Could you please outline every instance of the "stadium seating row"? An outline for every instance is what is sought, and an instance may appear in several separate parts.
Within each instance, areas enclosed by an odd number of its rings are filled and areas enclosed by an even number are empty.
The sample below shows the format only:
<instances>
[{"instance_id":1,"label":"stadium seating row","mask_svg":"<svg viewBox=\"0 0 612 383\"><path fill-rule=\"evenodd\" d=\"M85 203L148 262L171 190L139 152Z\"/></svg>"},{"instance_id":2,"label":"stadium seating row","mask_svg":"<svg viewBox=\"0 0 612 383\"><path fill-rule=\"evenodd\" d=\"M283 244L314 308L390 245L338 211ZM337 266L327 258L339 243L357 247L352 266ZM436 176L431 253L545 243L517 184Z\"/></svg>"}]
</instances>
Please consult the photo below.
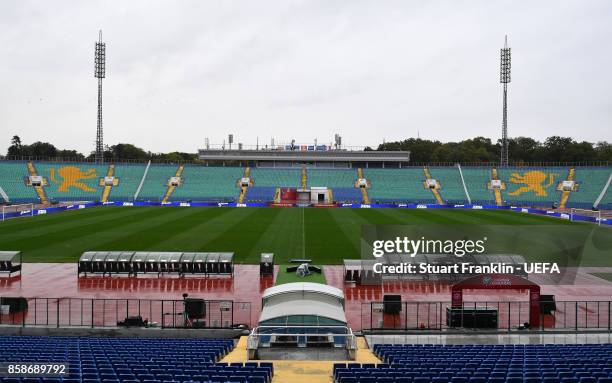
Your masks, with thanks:
<instances>
[{"instance_id":1,"label":"stadium seating row","mask_svg":"<svg viewBox=\"0 0 612 383\"><path fill-rule=\"evenodd\" d=\"M562 198L560 184L570 176L570 167L508 167L495 170L488 167L445 167L433 167L427 169L428 173L437 183L435 194L425 186L426 172L422 167L395 169L363 168L363 175L369 182L368 194L371 203L437 203L440 196L442 203L468 203L468 196L474 204L493 204L500 203L521 206L539 206L548 207L559 204ZM0 166L0 185L12 203L29 202L39 202L39 197L33 187L27 185L27 178L32 169L44 180L43 190L49 200L64 201L99 201L104 187L102 180L109 172L109 166L85 163L57 163L35 162L29 167L27 162L1 161ZM221 202L236 201L240 193L239 181L245 170L239 167L215 167L186 165L181 175L181 184L169 194L169 201L200 201ZM141 183L137 201L161 201L168 190L169 180L177 173L178 165L152 165L148 167L143 164L116 164L113 175L118 180L111 189L109 201L132 201ZM246 192L245 202L267 202L272 200L277 187L300 187L302 183L302 171L298 168L252 168L250 174L253 184ZM576 185L574 191L568 193L566 207L590 208L603 190L612 171L611 167L576 167L571 174ZM331 188L335 200L345 202L359 202L363 200L359 189L355 187L358 172L354 169L332 169L308 168L306 180L309 187L322 186ZM612 209L612 191L608 190L600 204L600 208ZM496 194L490 185L495 173L501 184L501 190Z\"/></svg>"},{"instance_id":2,"label":"stadium seating row","mask_svg":"<svg viewBox=\"0 0 612 383\"><path fill-rule=\"evenodd\" d=\"M334 365L333 373L335 382L344 383L469 383L612 383L612 344L554 345L374 345L373 350L378 357L385 362L377 365L352 363Z\"/></svg>"},{"instance_id":3,"label":"stadium seating row","mask_svg":"<svg viewBox=\"0 0 612 383\"><path fill-rule=\"evenodd\" d=\"M272 363L216 363L219 359L228 353L234 346L233 340L207 339L168 339L108 338L44 337L26 337L4 336L0 338L0 362L66 363L68 367L68 374L60 377L24 378L0 377L0 382L84 382L128 383L149 382L225 382L248 383L270 383L273 373Z\"/></svg>"}]
</instances>

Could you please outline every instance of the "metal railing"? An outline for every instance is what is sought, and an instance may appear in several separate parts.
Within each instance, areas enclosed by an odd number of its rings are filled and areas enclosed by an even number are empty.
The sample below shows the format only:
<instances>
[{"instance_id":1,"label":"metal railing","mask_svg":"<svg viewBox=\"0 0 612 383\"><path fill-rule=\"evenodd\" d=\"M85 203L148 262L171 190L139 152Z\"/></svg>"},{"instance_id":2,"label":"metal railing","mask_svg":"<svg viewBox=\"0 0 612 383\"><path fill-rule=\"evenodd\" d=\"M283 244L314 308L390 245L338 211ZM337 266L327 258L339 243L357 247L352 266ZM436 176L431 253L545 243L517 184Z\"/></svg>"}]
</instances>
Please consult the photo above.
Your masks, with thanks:
<instances>
[{"instance_id":1,"label":"metal railing","mask_svg":"<svg viewBox=\"0 0 612 383\"><path fill-rule=\"evenodd\" d=\"M236 302L229 300L204 300L205 308L205 314L200 318L190 318L185 309L185 301L181 300L123 299L118 298L108 299L86 298L26 298L27 306L10 311L9 305L3 304L0 311L0 325L55 327L120 327L119 323L130 317L138 316L147 321L147 326L162 328L231 328L241 325L251 328L251 302ZM7 302L6 297L2 302Z\"/></svg>"},{"instance_id":2,"label":"metal railing","mask_svg":"<svg viewBox=\"0 0 612 383\"><path fill-rule=\"evenodd\" d=\"M255 327L248 336L247 341L247 349L251 357L259 347L270 347L272 341L278 338L285 338L284 341L290 343L294 343L301 347L306 347L307 345L320 342L321 337L326 338L326 343L332 343L337 347L341 346L349 352L349 359L355 359L355 353L357 349L357 340L351 328L346 326L332 325L313 326L311 325L265 325ZM314 343L312 339L316 340Z\"/></svg>"},{"instance_id":3,"label":"metal railing","mask_svg":"<svg viewBox=\"0 0 612 383\"><path fill-rule=\"evenodd\" d=\"M401 308L397 314L385 314L385 302L370 302L362 304L361 317L361 328L365 331L386 331L441 330L456 329L466 327L463 322L468 315L480 315L472 313L477 309L496 310L495 327L491 330L503 330L510 331L518 329L529 322L530 310L530 302L522 301L503 302L499 301L485 301L481 302L464 302L462 308L452 308L460 322L450 320L448 310L452 307L451 302L395 302L390 304L399 304ZM549 314L540 314L540 325L534 330L557 330L576 331L589 330L612 331L612 301L556 301L554 310Z\"/></svg>"}]
</instances>

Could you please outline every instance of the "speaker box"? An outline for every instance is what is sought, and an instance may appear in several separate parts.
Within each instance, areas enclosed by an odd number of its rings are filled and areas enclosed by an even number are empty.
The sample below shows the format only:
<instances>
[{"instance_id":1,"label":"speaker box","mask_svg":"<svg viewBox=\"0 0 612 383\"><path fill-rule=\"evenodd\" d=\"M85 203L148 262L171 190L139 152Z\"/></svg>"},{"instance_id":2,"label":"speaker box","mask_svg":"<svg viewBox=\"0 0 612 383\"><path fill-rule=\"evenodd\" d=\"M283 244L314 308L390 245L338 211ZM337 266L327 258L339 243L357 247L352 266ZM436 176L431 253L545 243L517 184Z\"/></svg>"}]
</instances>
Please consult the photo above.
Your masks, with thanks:
<instances>
[{"instance_id":1,"label":"speaker box","mask_svg":"<svg viewBox=\"0 0 612 383\"><path fill-rule=\"evenodd\" d=\"M206 304L203 299L187 298L185 301L185 310L190 319L200 319L206 317Z\"/></svg>"},{"instance_id":2,"label":"speaker box","mask_svg":"<svg viewBox=\"0 0 612 383\"><path fill-rule=\"evenodd\" d=\"M28 303L26 298L20 297L4 297L0 299L0 305L4 305L9 306L9 313L15 313L27 311L28 307Z\"/></svg>"},{"instance_id":3,"label":"speaker box","mask_svg":"<svg viewBox=\"0 0 612 383\"><path fill-rule=\"evenodd\" d=\"M401 295L384 295L383 302L383 310L384 314L399 314L401 311L401 305L402 307L401 299Z\"/></svg>"},{"instance_id":4,"label":"speaker box","mask_svg":"<svg viewBox=\"0 0 612 383\"><path fill-rule=\"evenodd\" d=\"M554 295L540 295L540 313L543 314L548 315L552 314L553 311L556 311L556 304Z\"/></svg>"},{"instance_id":5,"label":"speaker box","mask_svg":"<svg viewBox=\"0 0 612 383\"><path fill-rule=\"evenodd\" d=\"M497 329L497 320L498 314L496 309L471 309L451 308L447 308L447 324L449 327L478 328L486 328Z\"/></svg>"}]
</instances>

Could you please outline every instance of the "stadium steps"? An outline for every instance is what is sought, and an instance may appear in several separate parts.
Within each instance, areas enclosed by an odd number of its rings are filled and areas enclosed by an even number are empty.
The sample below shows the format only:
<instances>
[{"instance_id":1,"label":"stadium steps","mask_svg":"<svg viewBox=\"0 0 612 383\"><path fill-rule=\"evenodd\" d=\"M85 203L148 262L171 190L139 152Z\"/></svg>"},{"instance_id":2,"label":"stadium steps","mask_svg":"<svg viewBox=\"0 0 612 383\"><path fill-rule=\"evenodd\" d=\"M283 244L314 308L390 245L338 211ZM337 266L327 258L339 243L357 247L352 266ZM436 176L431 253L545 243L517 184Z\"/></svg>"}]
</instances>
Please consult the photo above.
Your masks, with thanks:
<instances>
[{"instance_id":1,"label":"stadium steps","mask_svg":"<svg viewBox=\"0 0 612 383\"><path fill-rule=\"evenodd\" d=\"M238 203L244 203L244 201L247 191L248 186L241 186L241 189L238 200ZM250 167L246 166L244 170L243 178L249 178L250 176Z\"/></svg>"},{"instance_id":2,"label":"stadium steps","mask_svg":"<svg viewBox=\"0 0 612 383\"><path fill-rule=\"evenodd\" d=\"M434 196L438 204L442 205L445 203L444 202L438 190L434 188L432 190L430 187L430 189ZM426 179L432 179L432 177L429 171L428 167L424 167L423 169Z\"/></svg>"},{"instance_id":3,"label":"stadium steps","mask_svg":"<svg viewBox=\"0 0 612 383\"><path fill-rule=\"evenodd\" d=\"M103 203L107 202L112 188L112 185L106 185L103 179L102 182L104 182L104 187L102 195L101 200ZM115 164L110 164L106 175L108 177L113 177L114 175Z\"/></svg>"},{"instance_id":4,"label":"stadium steps","mask_svg":"<svg viewBox=\"0 0 612 383\"><path fill-rule=\"evenodd\" d=\"M361 192L364 205L365 204L370 204L370 201L368 193L366 187L360 187ZM357 168L357 171L358 179L360 179L364 178L363 172L362 168Z\"/></svg>"},{"instance_id":5,"label":"stadium steps","mask_svg":"<svg viewBox=\"0 0 612 383\"><path fill-rule=\"evenodd\" d=\"M497 206L501 206L503 202L502 199L501 189L494 189L495 202ZM494 180L499 180L497 170L494 166L491 171L491 179Z\"/></svg>"},{"instance_id":6,"label":"stadium steps","mask_svg":"<svg viewBox=\"0 0 612 383\"><path fill-rule=\"evenodd\" d=\"M170 183L168 183L168 188L166 192L162 201L162 203L167 203L169 199L173 193L176 187ZM181 177L182 174L185 166L182 163L178 168L175 174L175 177Z\"/></svg>"},{"instance_id":7,"label":"stadium steps","mask_svg":"<svg viewBox=\"0 0 612 383\"><path fill-rule=\"evenodd\" d=\"M329 383L333 382L333 377L334 363L372 363L377 364L381 362L368 346L364 338L360 337L357 340L357 351L355 360L270 360L274 365L274 373L272 377L271 383ZM222 359L220 363L235 363L248 362L247 355L247 337L243 335L237 343L235 348Z\"/></svg>"},{"instance_id":8,"label":"stadium steps","mask_svg":"<svg viewBox=\"0 0 612 383\"><path fill-rule=\"evenodd\" d=\"M559 205L560 208L565 208L570 195L570 191L563 190L561 198ZM568 172L567 181L573 181L575 176L575 168L571 167Z\"/></svg>"},{"instance_id":9,"label":"stadium steps","mask_svg":"<svg viewBox=\"0 0 612 383\"><path fill-rule=\"evenodd\" d=\"M42 184L40 185L42 186L34 186L34 188L42 204L48 204L48 200ZM37 171L34 165L30 160L27 164L28 171L31 176L38 176Z\"/></svg>"},{"instance_id":10,"label":"stadium steps","mask_svg":"<svg viewBox=\"0 0 612 383\"><path fill-rule=\"evenodd\" d=\"M364 337L358 337L357 342L358 348L355 361L321 361L299 360L273 360L274 374L271 383L330 383L333 379L333 364L338 362L359 363L382 363L379 359L368 346ZM234 349L219 361L222 363L235 363L248 362L247 343L247 336L242 336L237 343Z\"/></svg>"},{"instance_id":11,"label":"stadium steps","mask_svg":"<svg viewBox=\"0 0 612 383\"><path fill-rule=\"evenodd\" d=\"M466 189L462 180L461 170L456 166L450 167L443 167L435 166L433 167L429 167L428 169L432 178L436 180L438 191L443 197L444 202L448 204L465 204L468 199L466 196Z\"/></svg>"},{"instance_id":12,"label":"stadium steps","mask_svg":"<svg viewBox=\"0 0 612 383\"><path fill-rule=\"evenodd\" d=\"M238 200L238 203L244 203L244 199L247 191L247 187L246 186L242 186L241 189Z\"/></svg>"},{"instance_id":13,"label":"stadium steps","mask_svg":"<svg viewBox=\"0 0 612 383\"><path fill-rule=\"evenodd\" d=\"M307 170L305 166L302 166L301 175L301 186L303 189L307 188L308 183L308 179Z\"/></svg>"}]
</instances>

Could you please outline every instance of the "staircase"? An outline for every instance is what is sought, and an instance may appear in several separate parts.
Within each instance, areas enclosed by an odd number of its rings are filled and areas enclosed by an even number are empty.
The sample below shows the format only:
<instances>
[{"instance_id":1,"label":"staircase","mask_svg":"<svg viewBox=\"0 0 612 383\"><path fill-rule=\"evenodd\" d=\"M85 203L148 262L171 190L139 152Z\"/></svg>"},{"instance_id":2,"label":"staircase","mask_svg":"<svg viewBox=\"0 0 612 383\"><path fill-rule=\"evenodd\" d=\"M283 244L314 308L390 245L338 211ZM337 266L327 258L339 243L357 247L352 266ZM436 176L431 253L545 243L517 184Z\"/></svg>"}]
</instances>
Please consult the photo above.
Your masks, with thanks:
<instances>
[{"instance_id":1,"label":"staircase","mask_svg":"<svg viewBox=\"0 0 612 383\"><path fill-rule=\"evenodd\" d=\"M430 188L436 200L439 205L443 205L444 203L441 196L439 192L436 188ZM428 168L426 167L424 167L424 174L427 180L428 179L433 179L433 178L430 173Z\"/></svg>"},{"instance_id":2,"label":"staircase","mask_svg":"<svg viewBox=\"0 0 612 383\"><path fill-rule=\"evenodd\" d=\"M307 171L305 166L302 167L301 176L301 187L304 189L306 189L308 184Z\"/></svg>"},{"instance_id":3,"label":"staircase","mask_svg":"<svg viewBox=\"0 0 612 383\"><path fill-rule=\"evenodd\" d=\"M502 200L501 189L494 189L495 201L497 206L501 206L502 204ZM491 179L494 180L499 180L497 170L494 166L491 171Z\"/></svg>"},{"instance_id":4,"label":"staircase","mask_svg":"<svg viewBox=\"0 0 612 383\"><path fill-rule=\"evenodd\" d=\"M560 201L559 208L565 208L567 202L570 195L570 191L566 190L565 189L562 193L561 199ZM575 176L575 168L571 167L568 172L567 181L573 181Z\"/></svg>"},{"instance_id":5,"label":"staircase","mask_svg":"<svg viewBox=\"0 0 612 383\"><path fill-rule=\"evenodd\" d=\"M48 200L45 192L43 187L43 185L42 181L40 186L34 186L36 192L42 204L48 204ZM32 176L36 176L38 175L36 169L31 161L27 163L27 167L30 175Z\"/></svg>"},{"instance_id":6,"label":"staircase","mask_svg":"<svg viewBox=\"0 0 612 383\"><path fill-rule=\"evenodd\" d=\"M367 363L378 364L383 362L371 351L364 337L358 337L355 360L305 360L281 359L270 360L274 365L274 374L270 383L333 383L333 366L335 362L344 363ZM238 341L235 348L219 361L225 363L240 363L249 362L247 347L247 336L242 336Z\"/></svg>"},{"instance_id":7,"label":"staircase","mask_svg":"<svg viewBox=\"0 0 612 383\"><path fill-rule=\"evenodd\" d=\"M168 188L166 192L162 201L162 203L167 203L173 192L176 187L170 183L169 182ZM182 163L177 170L175 174L175 177L180 177L184 169L184 165Z\"/></svg>"},{"instance_id":8,"label":"staircase","mask_svg":"<svg viewBox=\"0 0 612 383\"><path fill-rule=\"evenodd\" d=\"M241 186L241 191L238 199L238 203L244 203L244 199L247 191L248 186ZM243 177L245 178L249 178L250 174L250 167L247 166L244 171Z\"/></svg>"},{"instance_id":9,"label":"staircase","mask_svg":"<svg viewBox=\"0 0 612 383\"><path fill-rule=\"evenodd\" d=\"M104 184L104 188L103 193L101 198L101 202L103 203L107 202L112 188L112 185L108 185ZM106 175L107 177L111 177L114 176L114 172L115 166L114 164L110 164Z\"/></svg>"},{"instance_id":10,"label":"staircase","mask_svg":"<svg viewBox=\"0 0 612 383\"><path fill-rule=\"evenodd\" d=\"M362 198L364 204L370 204L370 202L366 187L360 187ZM364 177L362 168L357 168L357 171L358 179L363 179Z\"/></svg>"}]
</instances>

